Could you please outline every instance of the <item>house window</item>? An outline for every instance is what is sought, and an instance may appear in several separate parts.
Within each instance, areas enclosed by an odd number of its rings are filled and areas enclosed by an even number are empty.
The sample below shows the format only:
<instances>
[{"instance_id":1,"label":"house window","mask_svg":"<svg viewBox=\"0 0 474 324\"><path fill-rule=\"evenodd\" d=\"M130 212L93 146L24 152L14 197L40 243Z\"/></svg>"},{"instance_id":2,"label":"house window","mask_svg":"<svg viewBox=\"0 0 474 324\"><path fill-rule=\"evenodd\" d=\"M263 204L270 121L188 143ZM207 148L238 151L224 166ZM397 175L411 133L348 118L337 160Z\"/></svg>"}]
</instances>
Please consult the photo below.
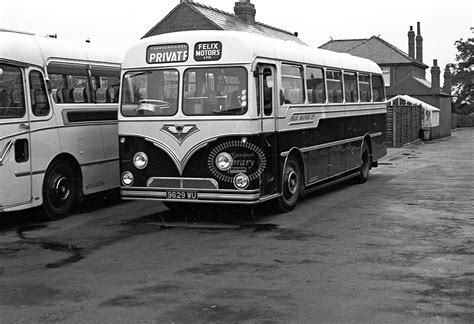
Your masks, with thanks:
<instances>
[{"instance_id":1,"label":"house window","mask_svg":"<svg viewBox=\"0 0 474 324\"><path fill-rule=\"evenodd\" d=\"M381 67L383 75L384 81L385 86L388 87L390 86L390 67Z\"/></svg>"}]
</instances>

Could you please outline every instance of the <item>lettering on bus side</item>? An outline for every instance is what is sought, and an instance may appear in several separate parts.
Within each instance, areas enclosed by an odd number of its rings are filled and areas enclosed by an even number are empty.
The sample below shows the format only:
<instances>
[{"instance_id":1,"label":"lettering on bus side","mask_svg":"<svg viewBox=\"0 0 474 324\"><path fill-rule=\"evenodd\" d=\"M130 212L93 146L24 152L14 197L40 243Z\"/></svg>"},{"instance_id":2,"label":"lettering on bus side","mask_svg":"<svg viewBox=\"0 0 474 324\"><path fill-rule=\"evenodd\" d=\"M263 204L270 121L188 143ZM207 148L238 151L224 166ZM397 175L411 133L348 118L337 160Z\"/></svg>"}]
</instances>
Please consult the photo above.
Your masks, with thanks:
<instances>
[{"instance_id":1,"label":"lettering on bus side","mask_svg":"<svg viewBox=\"0 0 474 324\"><path fill-rule=\"evenodd\" d=\"M218 41L211 41L209 42L199 42L195 44L194 51L194 61L215 61L220 60L222 53L222 43Z\"/></svg>"},{"instance_id":2,"label":"lettering on bus side","mask_svg":"<svg viewBox=\"0 0 474 324\"><path fill-rule=\"evenodd\" d=\"M146 59L147 63L151 64L160 63L183 62L187 61L189 53L189 48L187 44L183 43L177 44L153 45L147 48Z\"/></svg>"}]
</instances>

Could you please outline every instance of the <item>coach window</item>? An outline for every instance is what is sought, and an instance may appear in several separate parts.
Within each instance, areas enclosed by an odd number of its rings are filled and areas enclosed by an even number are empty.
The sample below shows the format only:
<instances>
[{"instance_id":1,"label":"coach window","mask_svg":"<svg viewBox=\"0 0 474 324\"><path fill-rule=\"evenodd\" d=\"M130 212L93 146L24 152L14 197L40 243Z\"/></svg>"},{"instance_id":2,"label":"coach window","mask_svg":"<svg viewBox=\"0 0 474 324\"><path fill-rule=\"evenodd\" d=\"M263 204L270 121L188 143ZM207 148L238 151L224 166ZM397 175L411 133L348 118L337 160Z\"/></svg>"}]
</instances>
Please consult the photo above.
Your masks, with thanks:
<instances>
[{"instance_id":1,"label":"coach window","mask_svg":"<svg viewBox=\"0 0 474 324\"><path fill-rule=\"evenodd\" d=\"M32 111L34 115L39 117L42 116L46 116L50 113L50 108L45 83L41 73L38 71L31 71L29 75L30 88L31 106Z\"/></svg>"},{"instance_id":2,"label":"coach window","mask_svg":"<svg viewBox=\"0 0 474 324\"><path fill-rule=\"evenodd\" d=\"M304 103L304 94L303 75L303 71L302 67L285 64L282 64L281 71L281 80L282 88L280 92L280 104L300 104Z\"/></svg>"},{"instance_id":3,"label":"coach window","mask_svg":"<svg viewBox=\"0 0 474 324\"><path fill-rule=\"evenodd\" d=\"M93 65L91 69L91 91L93 102L100 103L118 103L119 95L118 96L119 89L119 85L120 69L116 67L102 66L97 66Z\"/></svg>"},{"instance_id":4,"label":"coach window","mask_svg":"<svg viewBox=\"0 0 474 324\"><path fill-rule=\"evenodd\" d=\"M378 75L372 75L372 85L373 101L376 102L381 102L385 101L385 91L382 77Z\"/></svg>"},{"instance_id":5,"label":"coach window","mask_svg":"<svg viewBox=\"0 0 474 324\"><path fill-rule=\"evenodd\" d=\"M325 103L326 101L325 87L323 70L320 68L306 67L306 75L307 95L309 103Z\"/></svg>"},{"instance_id":6,"label":"coach window","mask_svg":"<svg viewBox=\"0 0 474 324\"><path fill-rule=\"evenodd\" d=\"M359 82L359 89L360 101L363 102L370 102L371 100L371 94L370 75L368 74L359 74L358 78Z\"/></svg>"},{"instance_id":7,"label":"coach window","mask_svg":"<svg viewBox=\"0 0 474 324\"><path fill-rule=\"evenodd\" d=\"M16 118L23 117L26 111L25 108L24 93L21 70L19 68L7 65L0 64L0 119L5 118Z\"/></svg>"},{"instance_id":8,"label":"coach window","mask_svg":"<svg viewBox=\"0 0 474 324\"><path fill-rule=\"evenodd\" d=\"M52 96L55 103L89 103L94 101L90 93L88 72L85 64L74 64L58 62L53 62L48 65L48 70L49 78L52 90Z\"/></svg>"},{"instance_id":9,"label":"coach window","mask_svg":"<svg viewBox=\"0 0 474 324\"><path fill-rule=\"evenodd\" d=\"M341 71L331 70L327 70L326 73L327 84L328 94L328 102L331 103L342 103L343 101L342 82L341 78L342 74Z\"/></svg>"},{"instance_id":10,"label":"coach window","mask_svg":"<svg viewBox=\"0 0 474 324\"><path fill-rule=\"evenodd\" d=\"M262 78L261 79L263 83L262 89L263 97L263 114L270 117L273 112L273 97L274 81L272 72L272 68L264 67L259 66L258 69L259 73L261 71ZM261 107L260 98L260 88L259 86L260 82L260 78L258 83L257 81L257 114L260 115L260 105Z\"/></svg>"},{"instance_id":11,"label":"coach window","mask_svg":"<svg viewBox=\"0 0 474 324\"><path fill-rule=\"evenodd\" d=\"M345 98L346 102L352 103L353 102L358 102L357 78L356 73L355 73L344 72L344 84Z\"/></svg>"}]
</instances>

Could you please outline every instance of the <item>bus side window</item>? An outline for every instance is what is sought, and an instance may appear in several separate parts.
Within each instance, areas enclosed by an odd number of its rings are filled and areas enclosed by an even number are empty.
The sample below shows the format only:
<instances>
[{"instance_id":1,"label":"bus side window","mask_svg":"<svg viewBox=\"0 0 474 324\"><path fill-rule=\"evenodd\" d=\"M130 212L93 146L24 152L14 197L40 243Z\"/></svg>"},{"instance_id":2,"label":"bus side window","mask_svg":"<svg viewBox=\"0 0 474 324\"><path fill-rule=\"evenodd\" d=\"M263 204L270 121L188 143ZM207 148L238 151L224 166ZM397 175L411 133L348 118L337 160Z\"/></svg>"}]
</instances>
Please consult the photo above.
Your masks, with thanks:
<instances>
[{"instance_id":1,"label":"bus side window","mask_svg":"<svg viewBox=\"0 0 474 324\"><path fill-rule=\"evenodd\" d=\"M325 103L326 99L324 77L324 71L320 68L307 67L306 72L307 95L309 103Z\"/></svg>"},{"instance_id":2,"label":"bus side window","mask_svg":"<svg viewBox=\"0 0 474 324\"><path fill-rule=\"evenodd\" d=\"M20 69L16 67L0 64L0 118L14 118L23 117L25 113L24 93L23 88L22 75Z\"/></svg>"},{"instance_id":3,"label":"bus side window","mask_svg":"<svg viewBox=\"0 0 474 324\"><path fill-rule=\"evenodd\" d=\"M106 66L92 65L91 72L92 76L90 80L91 90L92 90L90 102L101 103L118 103L118 89L120 73L120 69L113 67Z\"/></svg>"},{"instance_id":4,"label":"bus side window","mask_svg":"<svg viewBox=\"0 0 474 324\"><path fill-rule=\"evenodd\" d=\"M328 102L331 103L343 103L342 84L341 71L331 70L327 70L326 73L326 78L328 94Z\"/></svg>"},{"instance_id":5,"label":"bus side window","mask_svg":"<svg viewBox=\"0 0 474 324\"><path fill-rule=\"evenodd\" d=\"M383 80L380 75L372 75L372 85L373 101L376 102L381 102L385 101L385 94Z\"/></svg>"},{"instance_id":6,"label":"bus side window","mask_svg":"<svg viewBox=\"0 0 474 324\"><path fill-rule=\"evenodd\" d=\"M360 95L360 101L363 102L370 102L371 100L371 92L370 75L366 74L359 74L358 78L359 82L358 83Z\"/></svg>"},{"instance_id":7,"label":"bus side window","mask_svg":"<svg viewBox=\"0 0 474 324\"><path fill-rule=\"evenodd\" d=\"M267 116L271 115L273 111L272 94L272 87L268 87L268 78L273 78L272 72L270 68L265 68L263 72L263 91L264 111L264 115Z\"/></svg>"},{"instance_id":8,"label":"bus side window","mask_svg":"<svg viewBox=\"0 0 474 324\"><path fill-rule=\"evenodd\" d=\"M281 78L282 92L280 92L280 100L281 104L301 104L305 102L303 71L303 68L300 66L295 66L287 64L282 64L281 69Z\"/></svg>"},{"instance_id":9,"label":"bus side window","mask_svg":"<svg viewBox=\"0 0 474 324\"><path fill-rule=\"evenodd\" d=\"M31 71L29 75L30 88L31 102L31 108L34 115L39 117L42 116L46 116L50 113L50 108L47 95L46 86L43 77L39 71Z\"/></svg>"}]
</instances>

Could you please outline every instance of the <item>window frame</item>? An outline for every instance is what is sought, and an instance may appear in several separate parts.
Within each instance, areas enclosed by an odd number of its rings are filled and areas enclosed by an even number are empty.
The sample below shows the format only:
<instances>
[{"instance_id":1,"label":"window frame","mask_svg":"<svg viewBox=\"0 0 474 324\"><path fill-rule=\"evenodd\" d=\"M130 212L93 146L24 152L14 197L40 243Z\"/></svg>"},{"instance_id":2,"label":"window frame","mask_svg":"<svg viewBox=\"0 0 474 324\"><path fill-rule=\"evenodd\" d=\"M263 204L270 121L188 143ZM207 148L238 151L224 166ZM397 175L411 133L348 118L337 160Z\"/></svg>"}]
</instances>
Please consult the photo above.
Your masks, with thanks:
<instances>
[{"instance_id":1,"label":"window frame","mask_svg":"<svg viewBox=\"0 0 474 324\"><path fill-rule=\"evenodd\" d=\"M352 104L360 102L359 101L359 93L358 76L357 72L345 70L343 70L342 76L343 74L344 92L344 102ZM346 75L350 75L354 76L353 80L352 80L351 84L354 84L356 89L355 90L356 97L354 101L348 101L348 98L346 94L348 93L348 92L347 88L348 84L346 80Z\"/></svg>"},{"instance_id":2,"label":"window frame","mask_svg":"<svg viewBox=\"0 0 474 324\"><path fill-rule=\"evenodd\" d=\"M344 83L342 77L343 79L343 70L336 69L332 68L328 68L325 70L326 74L326 79L327 99L327 103L330 104L340 104L344 103ZM332 96L329 95L330 87L330 82L336 83L337 81L340 85L341 97L341 101L334 101L334 95ZM335 73L339 73L339 79L335 79L334 76ZM329 73L333 74L331 78L329 78L328 73ZM338 89L331 89L331 91L338 91Z\"/></svg>"},{"instance_id":3,"label":"window frame","mask_svg":"<svg viewBox=\"0 0 474 324\"><path fill-rule=\"evenodd\" d=\"M385 88L384 83L383 75L375 74L371 74L371 80L372 98L372 102L385 102L386 100ZM375 93L374 95L375 91L374 92L375 88L376 90L373 79L375 78L378 79L380 82L381 95L380 99L382 100L376 100Z\"/></svg>"},{"instance_id":4,"label":"window frame","mask_svg":"<svg viewBox=\"0 0 474 324\"><path fill-rule=\"evenodd\" d=\"M306 65L305 70L305 78L306 90L307 94L309 92L308 81L312 79L308 79L308 75L309 71L307 70L312 69L318 70L321 72L322 82L323 90L322 88L323 94L323 101L321 102L310 102L309 99L309 93L307 96L308 104L312 105L315 104L326 104L328 100L327 95L326 79L326 75L325 68L318 66L310 65ZM315 91L316 88L312 88L311 91ZM311 95L312 99L313 99L313 94Z\"/></svg>"},{"instance_id":5,"label":"window frame","mask_svg":"<svg viewBox=\"0 0 474 324\"><path fill-rule=\"evenodd\" d=\"M49 92L44 75L42 71L38 69L32 69L28 71L28 86L30 94L30 99L31 103L30 108L33 116L40 118L43 117L48 117L51 113L52 109L51 108L51 104L49 100ZM38 106L34 108L34 105L37 105L36 100L37 100L36 95L37 97L36 90L42 90L42 95L45 100L47 111L46 113L38 114L37 113ZM37 73L39 80L41 88L33 88L33 83L31 78L33 73ZM33 96L35 97L33 101Z\"/></svg>"},{"instance_id":6,"label":"window frame","mask_svg":"<svg viewBox=\"0 0 474 324\"><path fill-rule=\"evenodd\" d=\"M126 71L123 75L121 81L121 88L122 90L120 94L120 113L125 117L135 118L137 117L141 118L166 117L176 116L178 114L180 106L179 105L179 93L181 78L180 72L177 68L167 67L168 68L156 69L152 69L132 70ZM125 102L124 97L129 92L124 91L128 84L125 80L128 74L137 74L135 75L144 74L158 72L162 72L164 77L164 72L168 72L173 71L177 73L177 79L176 83L177 85L177 89L176 108L173 114L154 114L144 115L138 114L132 115L124 113L123 107ZM140 89L142 88L137 88L138 92L133 94L140 96ZM138 109L138 101L142 100L144 99L139 99L136 104ZM158 99L150 99L153 100L160 100ZM163 81L163 86L165 83ZM127 104L130 105L130 103Z\"/></svg>"},{"instance_id":7,"label":"window frame","mask_svg":"<svg viewBox=\"0 0 474 324\"><path fill-rule=\"evenodd\" d=\"M279 79L280 83L279 100L281 106L296 105L303 105L307 103L306 97L305 72L305 66L301 64L294 63L282 62L280 66L280 75ZM284 78L295 80L301 80L301 102L285 102L289 100L285 95L283 89L287 88L283 86ZM284 67L291 67L293 72L295 68L299 69L299 76L291 74L291 75L283 73ZM297 89L296 87L291 89Z\"/></svg>"},{"instance_id":8,"label":"window frame","mask_svg":"<svg viewBox=\"0 0 474 324\"><path fill-rule=\"evenodd\" d=\"M0 62L0 68L7 67L13 69L18 70L19 74L15 76L17 78L19 75L20 79L20 87L18 88L13 87L11 90L3 89L2 87L2 97L5 93L6 97L7 103L5 107L0 107L1 108L5 109L5 115L0 115L0 120L7 120L23 118L27 115L27 105L26 90L25 86L26 82L25 77L25 70L20 66L13 65ZM22 107L10 107L8 102L9 98L12 94L12 90L21 89L21 101ZM18 110L23 113L21 114L10 116L7 115L9 108L22 108L22 110ZM12 84L15 85L15 82Z\"/></svg>"},{"instance_id":9,"label":"window frame","mask_svg":"<svg viewBox=\"0 0 474 324\"><path fill-rule=\"evenodd\" d=\"M248 96L250 84L249 79L249 73L247 69L244 65L216 65L212 66L187 66L182 72L182 78L183 80L181 90L182 95L181 106L177 108L180 109L182 114L186 116L198 117L201 116L211 117L226 116L241 116L247 114L249 110L249 103ZM223 108L222 113L218 111L207 113L196 113L194 114L185 109L185 100L190 98L185 96L185 93L190 91L185 88L192 84L194 84L197 88L198 81L197 74L194 79L194 82L186 81L189 76L189 71L193 69L193 73L198 70L207 70L211 71L218 69L233 69L240 70L239 75L243 78L239 78L240 94L237 92L238 97L242 102L241 111L238 113L227 113ZM213 74L211 78L204 78L206 90L216 92L217 90L215 87L219 85L219 74L216 79ZM230 98L226 93L225 97L232 101L232 95L236 90L231 93ZM245 80L245 90L240 85ZM197 89L193 90L197 92Z\"/></svg>"}]
</instances>

